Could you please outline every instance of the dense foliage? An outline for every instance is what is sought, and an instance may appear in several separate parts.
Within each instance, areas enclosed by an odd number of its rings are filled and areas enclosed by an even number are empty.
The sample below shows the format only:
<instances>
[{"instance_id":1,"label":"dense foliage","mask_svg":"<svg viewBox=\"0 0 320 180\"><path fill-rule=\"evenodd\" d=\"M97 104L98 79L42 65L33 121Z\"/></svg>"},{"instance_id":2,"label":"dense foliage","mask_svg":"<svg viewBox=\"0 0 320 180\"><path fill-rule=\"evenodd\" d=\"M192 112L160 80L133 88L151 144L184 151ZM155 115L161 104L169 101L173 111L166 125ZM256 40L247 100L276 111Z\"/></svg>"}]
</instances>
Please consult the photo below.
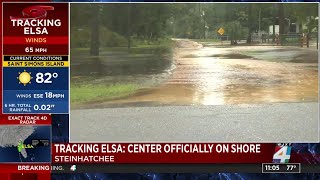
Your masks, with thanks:
<instances>
[{"instance_id":1,"label":"dense foliage","mask_svg":"<svg viewBox=\"0 0 320 180\"><path fill-rule=\"evenodd\" d=\"M147 44L156 42L160 39L173 37L182 38L202 39L209 38L218 38L217 30L221 27L225 28L225 33L229 36L231 43L239 39L246 39L249 43L251 39L250 33L260 30L268 31L270 25L280 24L280 33L286 33L290 30L288 23L297 23L305 25L304 31L309 33L316 30L318 22L317 20L318 8L317 4L292 4L252 3L248 4L242 3L214 3L202 4L198 3L178 4L168 3L154 4L136 4L132 3L128 4L107 4L72 4L71 11L71 23L72 47L91 47L91 54L97 55L99 47L111 47L128 46L129 49L136 41Z\"/></svg>"}]
</instances>

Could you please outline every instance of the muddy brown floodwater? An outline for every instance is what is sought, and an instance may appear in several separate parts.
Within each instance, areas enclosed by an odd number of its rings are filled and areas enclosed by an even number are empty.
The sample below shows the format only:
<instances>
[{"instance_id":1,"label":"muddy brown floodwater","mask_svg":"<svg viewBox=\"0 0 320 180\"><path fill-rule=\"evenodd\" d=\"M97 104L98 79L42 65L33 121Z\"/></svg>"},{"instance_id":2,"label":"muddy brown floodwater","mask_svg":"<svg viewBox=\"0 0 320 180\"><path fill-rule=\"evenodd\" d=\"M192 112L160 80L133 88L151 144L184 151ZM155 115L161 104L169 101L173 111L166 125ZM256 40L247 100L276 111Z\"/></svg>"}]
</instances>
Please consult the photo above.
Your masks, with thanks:
<instances>
[{"instance_id":1,"label":"muddy brown floodwater","mask_svg":"<svg viewBox=\"0 0 320 180\"><path fill-rule=\"evenodd\" d=\"M211 105L234 104L268 103L279 102L293 102L318 101L318 80L317 51L308 49L283 47L261 46L246 46L218 48L214 46L204 47L194 42L187 40L177 40L177 47L175 52L174 61L176 67L173 71L167 82L160 86L143 90L135 95L130 97L101 104L99 106L106 106L114 104L138 104L175 105ZM302 62L298 63L293 63L296 57L300 57ZM309 63L304 63L303 54L308 54L306 61ZM315 58L314 62L310 64L310 58Z\"/></svg>"}]
</instances>

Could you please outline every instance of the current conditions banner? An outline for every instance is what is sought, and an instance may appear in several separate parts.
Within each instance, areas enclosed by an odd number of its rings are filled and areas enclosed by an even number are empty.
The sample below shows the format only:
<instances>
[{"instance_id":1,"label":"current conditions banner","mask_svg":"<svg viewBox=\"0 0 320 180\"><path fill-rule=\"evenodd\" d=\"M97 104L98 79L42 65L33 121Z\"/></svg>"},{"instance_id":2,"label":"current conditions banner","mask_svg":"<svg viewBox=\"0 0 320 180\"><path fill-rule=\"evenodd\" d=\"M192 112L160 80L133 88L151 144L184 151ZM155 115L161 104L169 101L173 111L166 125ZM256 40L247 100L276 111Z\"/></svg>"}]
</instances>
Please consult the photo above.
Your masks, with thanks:
<instances>
[{"instance_id":1,"label":"current conditions banner","mask_svg":"<svg viewBox=\"0 0 320 180\"><path fill-rule=\"evenodd\" d=\"M25 114L46 113L68 113L69 107L69 51L68 41L69 42L68 4L64 3L4 3L3 20L3 60L2 65L3 69L3 113Z\"/></svg>"}]
</instances>

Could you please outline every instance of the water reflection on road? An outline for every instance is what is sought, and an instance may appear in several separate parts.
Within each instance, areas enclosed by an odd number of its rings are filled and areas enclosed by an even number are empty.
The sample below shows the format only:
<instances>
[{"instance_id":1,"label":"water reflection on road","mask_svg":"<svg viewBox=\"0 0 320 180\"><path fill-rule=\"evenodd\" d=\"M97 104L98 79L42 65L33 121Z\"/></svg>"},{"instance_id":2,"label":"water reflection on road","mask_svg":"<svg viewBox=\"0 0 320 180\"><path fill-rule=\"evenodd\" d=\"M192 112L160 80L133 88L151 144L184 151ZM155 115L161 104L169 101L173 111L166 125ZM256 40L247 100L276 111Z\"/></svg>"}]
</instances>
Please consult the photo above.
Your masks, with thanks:
<instances>
[{"instance_id":1,"label":"water reflection on road","mask_svg":"<svg viewBox=\"0 0 320 180\"><path fill-rule=\"evenodd\" d=\"M193 104L212 105L252 103L291 102L318 101L318 70L317 63L294 63L290 61L296 57L303 57L301 54L306 53L305 50L292 49L275 47L250 47L224 48L208 47L186 48L182 47L177 50L175 58L176 67L166 83L157 87L145 89L133 96L127 98L104 103L99 105L102 106L117 104L139 104L143 103L158 104L188 105ZM317 51L307 50L308 58L317 58ZM237 52L251 52L252 56L240 54ZM289 56L283 56L283 52L291 55ZM264 54L270 53L268 57Z\"/></svg>"}]
</instances>

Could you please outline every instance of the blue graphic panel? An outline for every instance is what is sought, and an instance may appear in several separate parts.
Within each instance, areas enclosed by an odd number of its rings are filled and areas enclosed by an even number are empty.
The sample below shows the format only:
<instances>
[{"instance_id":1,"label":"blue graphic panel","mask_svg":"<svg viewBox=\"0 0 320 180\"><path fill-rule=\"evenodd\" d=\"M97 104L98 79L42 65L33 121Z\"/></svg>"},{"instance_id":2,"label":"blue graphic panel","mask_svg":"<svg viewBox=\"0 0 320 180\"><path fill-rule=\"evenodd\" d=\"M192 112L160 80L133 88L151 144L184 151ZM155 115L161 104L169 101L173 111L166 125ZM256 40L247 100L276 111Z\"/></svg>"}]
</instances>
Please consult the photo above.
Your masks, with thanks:
<instances>
[{"instance_id":1,"label":"blue graphic panel","mask_svg":"<svg viewBox=\"0 0 320 180\"><path fill-rule=\"evenodd\" d=\"M68 113L69 107L69 90L68 92L69 84L69 67L50 68L38 67L34 68L14 67L4 67L3 70L3 113Z\"/></svg>"}]
</instances>

